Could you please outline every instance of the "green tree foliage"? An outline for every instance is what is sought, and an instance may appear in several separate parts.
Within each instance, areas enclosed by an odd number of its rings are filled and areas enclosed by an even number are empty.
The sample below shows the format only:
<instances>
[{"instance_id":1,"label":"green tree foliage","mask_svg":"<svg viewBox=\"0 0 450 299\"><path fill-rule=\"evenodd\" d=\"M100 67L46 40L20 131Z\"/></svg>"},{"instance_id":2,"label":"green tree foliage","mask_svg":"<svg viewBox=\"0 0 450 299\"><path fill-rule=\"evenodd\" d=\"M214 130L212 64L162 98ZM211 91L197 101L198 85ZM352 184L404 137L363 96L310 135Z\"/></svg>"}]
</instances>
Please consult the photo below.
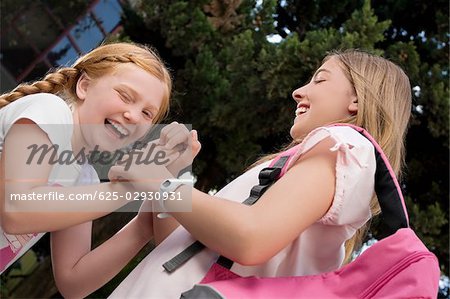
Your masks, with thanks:
<instances>
[{"instance_id":1,"label":"green tree foliage","mask_svg":"<svg viewBox=\"0 0 450 299\"><path fill-rule=\"evenodd\" d=\"M412 226L428 246L439 258L443 272L448 274L449 254L448 246L449 166L449 50L448 1L402 0L342 0L338 1L318 0L132 0L120 2L133 4L125 5L123 19L124 33L121 39L149 44L157 49L172 71L175 83L170 119L192 124L198 131L203 147L194 165L194 171L198 178L197 187L206 191L223 186L243 171L261 155L277 151L290 142L289 132L294 116L295 104L291 97L292 90L307 82L327 51L342 48L362 48L384 56L401 65L409 75L413 89L413 115L407 139L407 167L403 183ZM2 27L8 25L20 11L27 9L27 5L48 4L57 18L64 24L71 24L90 2L78 0L62 1L53 0L29 1L1 0L0 5ZM94 293L92 297L106 297L142 257L141 255L105 287ZM269 40L277 35L281 38L277 43ZM43 297L36 292L33 297ZM381 233L374 227L374 233Z\"/></svg>"},{"instance_id":2,"label":"green tree foliage","mask_svg":"<svg viewBox=\"0 0 450 299\"><path fill-rule=\"evenodd\" d=\"M205 191L222 186L240 173L261 154L275 151L289 142L288 132L293 119L295 107L290 95L294 88L306 82L327 51L338 48L361 48L383 55L402 66L410 77L414 92L414 105L411 127L407 138L408 166L404 184L412 225L439 258L444 271L448 261L448 196L449 192L448 159L449 98L448 77L448 4L442 0L429 2L421 1L374 1L372 6L368 0L350 1L299 0L295 1L204 0L182 1L140 1L126 10L124 21L125 34L132 40L151 44L157 48L172 70L175 81L174 103L171 118L191 124L199 131L203 148L193 167L199 179L197 186ZM281 42L270 42L267 37L281 35Z\"/></svg>"}]
</instances>

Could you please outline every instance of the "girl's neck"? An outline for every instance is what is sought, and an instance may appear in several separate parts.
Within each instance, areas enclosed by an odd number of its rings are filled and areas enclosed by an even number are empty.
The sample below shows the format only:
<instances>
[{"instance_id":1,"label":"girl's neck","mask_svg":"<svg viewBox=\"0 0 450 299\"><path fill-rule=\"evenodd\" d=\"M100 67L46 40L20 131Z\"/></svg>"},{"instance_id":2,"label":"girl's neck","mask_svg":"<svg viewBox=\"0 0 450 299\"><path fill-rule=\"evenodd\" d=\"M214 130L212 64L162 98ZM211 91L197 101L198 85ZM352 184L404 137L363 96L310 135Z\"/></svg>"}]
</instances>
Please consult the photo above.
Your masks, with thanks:
<instances>
[{"instance_id":1,"label":"girl's neck","mask_svg":"<svg viewBox=\"0 0 450 299\"><path fill-rule=\"evenodd\" d=\"M73 125L73 131L71 143L72 147L72 150L75 155L83 150L87 151L87 145L84 139L81 131L81 127L79 119L79 115L78 115L76 107L72 107Z\"/></svg>"}]
</instances>

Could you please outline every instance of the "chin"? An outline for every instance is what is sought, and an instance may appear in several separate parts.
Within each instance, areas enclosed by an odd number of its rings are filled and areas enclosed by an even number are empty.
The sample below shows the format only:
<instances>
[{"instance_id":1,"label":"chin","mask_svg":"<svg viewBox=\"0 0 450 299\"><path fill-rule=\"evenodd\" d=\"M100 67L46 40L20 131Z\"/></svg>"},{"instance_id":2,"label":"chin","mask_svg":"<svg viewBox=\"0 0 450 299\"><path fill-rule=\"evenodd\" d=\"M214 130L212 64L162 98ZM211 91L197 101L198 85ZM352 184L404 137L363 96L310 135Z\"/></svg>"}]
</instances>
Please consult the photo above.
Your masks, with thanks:
<instances>
[{"instance_id":1,"label":"chin","mask_svg":"<svg viewBox=\"0 0 450 299\"><path fill-rule=\"evenodd\" d=\"M299 140L303 135L303 131L299 125L295 124L291 127L290 132L290 136L291 136L293 140Z\"/></svg>"},{"instance_id":2,"label":"chin","mask_svg":"<svg viewBox=\"0 0 450 299\"><path fill-rule=\"evenodd\" d=\"M94 144L91 148L102 152L113 152L119 149L120 148L118 143L115 143L115 144L111 142L103 140L100 140Z\"/></svg>"},{"instance_id":3,"label":"chin","mask_svg":"<svg viewBox=\"0 0 450 299\"><path fill-rule=\"evenodd\" d=\"M297 123L294 123L290 130L290 134L294 141L295 140L300 141L305 138L308 134L316 128L319 126L315 126L301 125Z\"/></svg>"}]
</instances>

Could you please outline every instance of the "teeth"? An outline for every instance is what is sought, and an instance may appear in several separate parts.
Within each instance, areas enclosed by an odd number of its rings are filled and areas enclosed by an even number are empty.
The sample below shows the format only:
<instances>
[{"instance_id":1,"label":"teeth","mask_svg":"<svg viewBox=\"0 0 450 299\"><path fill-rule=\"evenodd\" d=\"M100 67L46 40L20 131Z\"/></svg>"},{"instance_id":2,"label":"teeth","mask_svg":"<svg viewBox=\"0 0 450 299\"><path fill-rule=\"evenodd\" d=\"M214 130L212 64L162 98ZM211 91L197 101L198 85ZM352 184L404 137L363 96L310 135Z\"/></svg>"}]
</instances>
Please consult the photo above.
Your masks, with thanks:
<instances>
[{"instance_id":1,"label":"teeth","mask_svg":"<svg viewBox=\"0 0 450 299\"><path fill-rule=\"evenodd\" d=\"M296 115L299 115L304 113L308 111L309 109L308 107L302 106L298 108L297 108L295 112Z\"/></svg>"},{"instance_id":2,"label":"teeth","mask_svg":"<svg viewBox=\"0 0 450 299\"><path fill-rule=\"evenodd\" d=\"M118 123L115 122L108 119L108 122L123 136L121 137L125 137L129 135L129 134L128 130Z\"/></svg>"}]
</instances>

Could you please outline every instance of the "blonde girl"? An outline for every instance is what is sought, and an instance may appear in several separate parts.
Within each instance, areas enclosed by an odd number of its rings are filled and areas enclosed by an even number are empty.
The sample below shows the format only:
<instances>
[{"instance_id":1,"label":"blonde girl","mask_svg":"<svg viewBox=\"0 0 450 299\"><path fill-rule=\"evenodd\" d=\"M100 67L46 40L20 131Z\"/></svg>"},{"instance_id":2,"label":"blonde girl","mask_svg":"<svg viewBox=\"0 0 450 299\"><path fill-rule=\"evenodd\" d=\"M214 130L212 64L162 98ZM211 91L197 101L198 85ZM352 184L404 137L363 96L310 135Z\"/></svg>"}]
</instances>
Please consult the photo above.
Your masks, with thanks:
<instances>
[{"instance_id":1,"label":"blonde girl","mask_svg":"<svg viewBox=\"0 0 450 299\"><path fill-rule=\"evenodd\" d=\"M290 133L297 151L289 162L287 172L251 207L240 203L248 197L251 187L258 184L258 174L261 169L268 166L274 156L268 157L220 190L214 197L182 184L177 190L184 196L192 196L192 213L169 212L175 207L173 202L167 202L165 208L181 225L160 244L122 283L110 297L116 298L133 297L177 298L201 279L219 254L234 261L232 271L242 276L260 276L269 277L317 274L338 269L344 264L359 241L365 224L380 211L374 195L375 156L372 144L356 131L348 127L331 127L330 124L346 122L365 128L380 144L398 175L404 160L404 141L411 108L411 90L408 78L398 66L386 59L356 50L330 53L307 84L293 91L292 96L295 102L292 110L295 115ZM161 180L143 183L132 173L154 172L156 168L161 174L165 167L141 168L137 166L126 174L121 166L113 166L109 176L128 176L138 190L158 190L162 181L173 176L167 171ZM202 251L173 273L169 274L163 271L162 265L192 243L196 238L209 248Z\"/></svg>"}]
</instances>

